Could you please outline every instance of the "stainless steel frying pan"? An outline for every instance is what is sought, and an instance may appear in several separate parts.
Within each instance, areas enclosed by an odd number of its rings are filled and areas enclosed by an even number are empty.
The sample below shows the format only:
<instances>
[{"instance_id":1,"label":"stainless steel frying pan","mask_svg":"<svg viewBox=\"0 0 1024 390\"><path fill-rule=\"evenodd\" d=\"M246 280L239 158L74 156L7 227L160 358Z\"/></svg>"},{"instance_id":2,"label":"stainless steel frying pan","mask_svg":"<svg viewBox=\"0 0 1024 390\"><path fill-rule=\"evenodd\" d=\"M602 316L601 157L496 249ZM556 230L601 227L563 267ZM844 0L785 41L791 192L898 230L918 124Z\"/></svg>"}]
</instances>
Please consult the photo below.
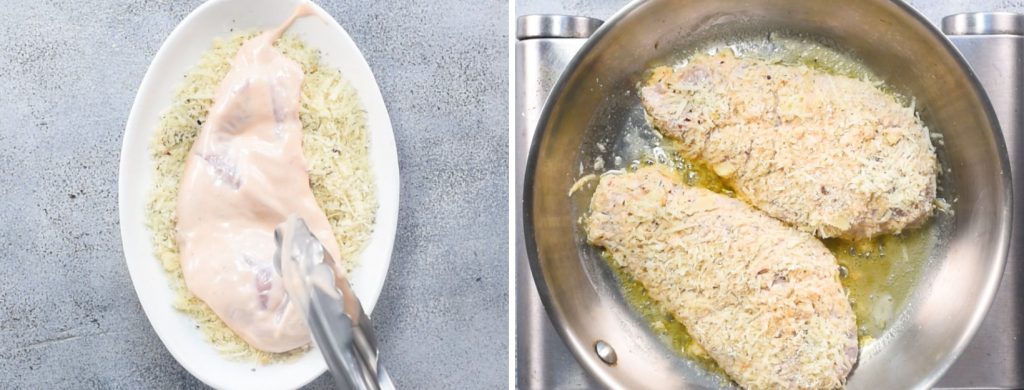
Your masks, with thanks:
<instances>
[{"instance_id":1,"label":"stainless steel frying pan","mask_svg":"<svg viewBox=\"0 0 1024 390\"><path fill-rule=\"evenodd\" d=\"M1009 239L1011 211L1010 172L1006 148L990 104L969 67L942 34L912 9L898 1L745 0L724 2L713 0L649 0L633 2L605 23L579 52L554 87L538 124L525 175L523 212L524 236L538 290L555 327L582 365L598 380L614 388L675 388L723 385L671 351L625 301L612 271L596 249L588 245L576 220L586 211L590 193L566 194L579 176L597 172L590 168L597 157L610 162L618 145L625 128L644 121L635 90L645 69L712 40L774 32L806 37L854 55L897 91L915 98L923 120L945 139L939 153L945 169L940 180L946 199L954 199L954 214L936 216L940 238L907 305L883 337L862 349L859 362L848 380L849 388L924 388L934 383L963 350L982 320L996 290L1005 262Z\"/></svg>"}]
</instances>

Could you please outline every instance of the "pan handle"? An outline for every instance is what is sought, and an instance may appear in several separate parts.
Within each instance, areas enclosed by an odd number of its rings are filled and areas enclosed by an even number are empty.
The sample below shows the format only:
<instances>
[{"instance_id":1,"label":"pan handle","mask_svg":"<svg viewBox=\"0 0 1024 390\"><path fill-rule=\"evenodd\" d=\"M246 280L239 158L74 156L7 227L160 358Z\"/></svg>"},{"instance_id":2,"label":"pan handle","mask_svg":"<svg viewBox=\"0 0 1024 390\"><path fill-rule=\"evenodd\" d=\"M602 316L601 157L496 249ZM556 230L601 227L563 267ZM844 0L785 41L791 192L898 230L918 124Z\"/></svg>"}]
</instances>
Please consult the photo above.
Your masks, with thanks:
<instances>
[{"instance_id":1,"label":"pan handle","mask_svg":"<svg viewBox=\"0 0 1024 390\"><path fill-rule=\"evenodd\" d=\"M973 12L971 13L961 13L947 16L942 19L942 31L947 35L1024 35L1024 14L1008 12Z\"/></svg>"},{"instance_id":2,"label":"pan handle","mask_svg":"<svg viewBox=\"0 0 1024 390\"><path fill-rule=\"evenodd\" d=\"M539 14L535 15L525 15L517 18L517 39L521 40L543 38L588 38L602 24L601 20L587 17L562 15L548 15Z\"/></svg>"}]
</instances>

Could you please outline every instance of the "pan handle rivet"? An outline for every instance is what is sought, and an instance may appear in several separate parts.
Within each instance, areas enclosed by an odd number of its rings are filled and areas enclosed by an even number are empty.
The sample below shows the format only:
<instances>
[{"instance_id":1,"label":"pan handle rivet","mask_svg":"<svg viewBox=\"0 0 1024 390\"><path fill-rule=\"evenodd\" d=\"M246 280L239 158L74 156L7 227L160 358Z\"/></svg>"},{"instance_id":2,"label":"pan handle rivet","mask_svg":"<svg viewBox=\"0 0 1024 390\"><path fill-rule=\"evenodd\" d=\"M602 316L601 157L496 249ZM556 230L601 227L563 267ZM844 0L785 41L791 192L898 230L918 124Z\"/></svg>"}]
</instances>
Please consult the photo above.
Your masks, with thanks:
<instances>
[{"instance_id":1,"label":"pan handle rivet","mask_svg":"<svg viewBox=\"0 0 1024 390\"><path fill-rule=\"evenodd\" d=\"M617 361L617 355L615 351L609 344L602 340L596 341L594 346L597 356L605 363L609 365L615 365Z\"/></svg>"}]
</instances>

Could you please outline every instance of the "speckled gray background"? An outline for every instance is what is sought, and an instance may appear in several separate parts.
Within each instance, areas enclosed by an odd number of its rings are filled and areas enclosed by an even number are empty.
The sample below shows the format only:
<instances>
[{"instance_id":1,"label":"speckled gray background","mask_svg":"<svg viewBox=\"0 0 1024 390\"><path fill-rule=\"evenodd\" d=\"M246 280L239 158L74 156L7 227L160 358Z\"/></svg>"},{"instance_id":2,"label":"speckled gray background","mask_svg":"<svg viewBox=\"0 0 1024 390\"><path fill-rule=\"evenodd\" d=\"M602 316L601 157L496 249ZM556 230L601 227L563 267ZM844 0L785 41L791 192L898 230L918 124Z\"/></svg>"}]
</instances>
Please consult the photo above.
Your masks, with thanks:
<instances>
[{"instance_id":1,"label":"speckled gray background","mask_svg":"<svg viewBox=\"0 0 1024 390\"><path fill-rule=\"evenodd\" d=\"M123 259L117 215L117 169L122 136L133 98L148 65L165 37L200 2L167 0L41 1L5 1L0 9L0 335L0 388L195 388L203 386L176 363L153 332L137 300ZM428 2L390 1L317 1L353 35L377 77L394 126L402 177L400 221L390 273L374 317L385 363L399 388L502 388L507 385L508 213L507 3L499 0L445 0ZM310 387L328 388L330 383L325 375Z\"/></svg>"}]
</instances>

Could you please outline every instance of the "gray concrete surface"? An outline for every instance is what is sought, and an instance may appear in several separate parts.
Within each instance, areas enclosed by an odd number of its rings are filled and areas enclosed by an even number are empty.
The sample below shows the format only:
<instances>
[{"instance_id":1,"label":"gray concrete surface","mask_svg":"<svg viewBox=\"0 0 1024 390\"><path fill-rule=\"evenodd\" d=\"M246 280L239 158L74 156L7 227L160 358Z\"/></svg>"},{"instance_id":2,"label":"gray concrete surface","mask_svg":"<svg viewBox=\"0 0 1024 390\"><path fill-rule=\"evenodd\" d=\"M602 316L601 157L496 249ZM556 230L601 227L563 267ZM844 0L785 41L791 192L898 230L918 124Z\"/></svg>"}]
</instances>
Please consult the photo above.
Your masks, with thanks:
<instances>
[{"instance_id":1,"label":"gray concrete surface","mask_svg":"<svg viewBox=\"0 0 1024 390\"><path fill-rule=\"evenodd\" d=\"M0 388L197 388L204 387L175 362L152 330L136 298L123 260L117 216L117 168L123 131L136 89L164 37L200 2L167 0L41 1L6 1L0 9L0 268ZM381 340L385 363L399 388L504 388L507 383L508 281L507 204L508 184L507 3L497 0L385 1L318 1L353 35L377 76L394 124L402 176L400 220L390 274L374 318ZM329 388L328 377L320 377L310 388Z\"/></svg>"}]
</instances>

